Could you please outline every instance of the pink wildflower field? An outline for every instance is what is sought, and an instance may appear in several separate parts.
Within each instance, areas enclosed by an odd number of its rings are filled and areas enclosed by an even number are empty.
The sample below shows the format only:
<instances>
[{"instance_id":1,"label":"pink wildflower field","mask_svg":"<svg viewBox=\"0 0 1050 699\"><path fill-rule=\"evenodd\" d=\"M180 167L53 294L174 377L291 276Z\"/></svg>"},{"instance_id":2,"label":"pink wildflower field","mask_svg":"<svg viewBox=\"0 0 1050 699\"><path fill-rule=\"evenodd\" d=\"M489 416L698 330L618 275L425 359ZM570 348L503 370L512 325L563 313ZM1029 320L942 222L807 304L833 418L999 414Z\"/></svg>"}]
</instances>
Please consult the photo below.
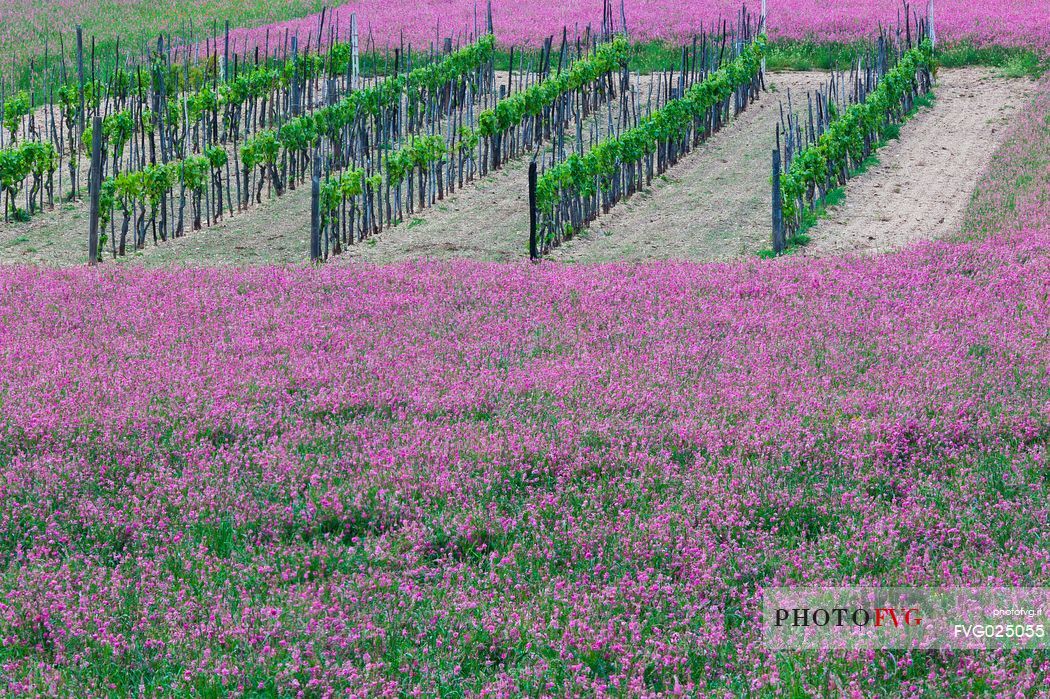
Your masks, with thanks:
<instances>
[{"instance_id":1,"label":"pink wildflower field","mask_svg":"<svg viewBox=\"0 0 1050 699\"><path fill-rule=\"evenodd\" d=\"M873 696L1048 696L1050 658L1039 652L864 651L777 655L763 645L758 626L763 588L784 584L1044 586L1050 583L1048 437L1050 433L1050 85L1044 80L982 181L964 235L874 258L584 266L454 263L227 269L0 269L0 690L3 696ZM1016 39L1046 41L1046 3L954 2L942 11L944 33L985 39L1016 29ZM861 30L840 18L862 6L881 19L891 3L773 4L777 30L796 37L815 30L848 37ZM497 15L497 26L514 43L593 12L591 6L552 6L539 22L527 6ZM628 19L640 34L693 29L681 4L634 4ZM362 7L380 35L405 16L389 3ZM1041 37L1021 32L1008 13L1043 21ZM465 5L453 5L442 24L464 20Z\"/></svg>"},{"instance_id":2,"label":"pink wildflower field","mask_svg":"<svg viewBox=\"0 0 1050 699\"><path fill-rule=\"evenodd\" d=\"M50 39L52 56L59 44L57 34L62 33L69 51L77 23L84 25L86 34L109 44L119 37L125 49L137 50L143 41L153 42L158 32L211 32L213 19L220 31L225 20L232 21L234 48L241 52L264 46L267 33L273 38L287 31L306 37L316 35L323 3L319 0L245 0L236 4L215 0L185 0L161 4L137 0L64 0L44 3L37 0L0 0L0 65L14 57L27 62L31 54L43 55L45 36ZM472 32L476 13L484 27L485 3L470 0L354 0L334 6L326 26L339 25L341 36L348 36L351 13L357 13L362 28L381 47L397 45L402 39L424 47L442 36ZM938 35L948 42L969 42L979 46L1019 46L1045 52L1050 46L1050 4L1043 0L934 0ZM850 42L869 39L877 26L897 26L901 3L896 0L768 0L769 35L774 39ZM687 40L694 34L736 14L744 6L757 16L761 3L724 0L633 0L623 3L629 31L636 40ZM566 27L600 26L602 7L601 0L577 0L567 3L494 1L493 8L497 37L503 45L535 45ZM925 15L926 2L914 2L912 7ZM620 3L614 3L617 23Z\"/></svg>"},{"instance_id":3,"label":"pink wildflower field","mask_svg":"<svg viewBox=\"0 0 1050 699\"><path fill-rule=\"evenodd\" d=\"M468 0L359 0L340 6L325 19L328 26L339 25L342 36L349 32L351 13L356 13L362 28L379 46L396 45L402 40L425 46L442 36L472 33L477 15L479 26L484 26L485 3ZM1050 5L1042 0L935 0L934 15L939 37L948 42L969 42L979 46L1020 46L1044 51L1050 47ZM769 35L772 39L811 40L822 42L851 42L869 39L874 28L898 26L903 4L894 0L768 0L767 9ZM724 19L732 19L744 6L757 17L761 3L724 0L652 0L623 3L628 29L633 39L682 41ZM585 0L568 3L492 2L497 37L503 45L536 45L562 28L600 27L602 4L599 0ZM306 36L316 34L321 14L234 32L237 47L264 46L267 31L272 38L288 31ZM926 15L927 3L912 3L913 10ZM620 22L619 3L614 3L616 23Z\"/></svg>"}]
</instances>

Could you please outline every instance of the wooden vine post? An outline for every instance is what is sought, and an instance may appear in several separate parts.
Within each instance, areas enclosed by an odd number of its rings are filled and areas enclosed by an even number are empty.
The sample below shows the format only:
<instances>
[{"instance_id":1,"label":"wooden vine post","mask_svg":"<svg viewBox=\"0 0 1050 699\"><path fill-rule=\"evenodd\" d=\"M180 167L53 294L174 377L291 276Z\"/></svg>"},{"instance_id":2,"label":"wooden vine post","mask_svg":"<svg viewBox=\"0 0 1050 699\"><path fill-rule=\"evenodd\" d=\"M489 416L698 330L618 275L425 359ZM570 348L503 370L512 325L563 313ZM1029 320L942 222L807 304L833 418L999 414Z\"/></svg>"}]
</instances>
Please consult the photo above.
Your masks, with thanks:
<instances>
[{"instance_id":1,"label":"wooden vine post","mask_svg":"<svg viewBox=\"0 0 1050 699\"><path fill-rule=\"evenodd\" d=\"M929 0L928 9L928 33L932 45L936 46L936 37L934 17L934 0Z\"/></svg>"},{"instance_id":2,"label":"wooden vine post","mask_svg":"<svg viewBox=\"0 0 1050 699\"><path fill-rule=\"evenodd\" d=\"M774 253L778 255L782 253L785 247L782 200L782 193L780 185L781 169L781 154L779 148L772 150L773 165L772 170L773 183L772 192L772 245Z\"/></svg>"},{"instance_id":3,"label":"wooden vine post","mask_svg":"<svg viewBox=\"0 0 1050 699\"><path fill-rule=\"evenodd\" d=\"M767 33L767 29L766 25L767 19L767 0L762 0L761 5L761 14L759 28L759 34ZM764 75L766 71L766 59L764 53L761 60L761 71ZM931 6L932 8L932 0L930 0Z\"/></svg>"},{"instance_id":4,"label":"wooden vine post","mask_svg":"<svg viewBox=\"0 0 1050 699\"><path fill-rule=\"evenodd\" d=\"M351 13L351 49L352 71L351 89L356 90L360 88L359 67L359 46L358 27L356 13Z\"/></svg>"},{"instance_id":5,"label":"wooden vine post","mask_svg":"<svg viewBox=\"0 0 1050 699\"><path fill-rule=\"evenodd\" d=\"M292 69L290 79L290 90L291 112L293 117L300 115L300 90L297 59L298 59L298 35L291 36L291 63Z\"/></svg>"},{"instance_id":6,"label":"wooden vine post","mask_svg":"<svg viewBox=\"0 0 1050 699\"><path fill-rule=\"evenodd\" d=\"M85 82L85 77L83 51L83 34L82 27L78 25L76 30L77 42L77 62L79 93L78 129L77 140L82 139L85 126L85 98L84 94Z\"/></svg>"},{"instance_id":7,"label":"wooden vine post","mask_svg":"<svg viewBox=\"0 0 1050 699\"><path fill-rule=\"evenodd\" d=\"M321 261L320 218L320 186L321 164L320 155L315 152L313 160L313 171L311 191L311 259L314 263Z\"/></svg>"},{"instance_id":8,"label":"wooden vine post","mask_svg":"<svg viewBox=\"0 0 1050 699\"><path fill-rule=\"evenodd\" d=\"M529 198L530 230L529 247L531 260L536 262L539 258L539 254L537 234L536 188L537 186L537 164L535 160L531 160L529 168L529 182L528 186Z\"/></svg>"},{"instance_id":9,"label":"wooden vine post","mask_svg":"<svg viewBox=\"0 0 1050 699\"><path fill-rule=\"evenodd\" d=\"M229 57L230 53L230 25L229 20L226 20L225 25L225 35L224 54L222 75L223 77L223 81L226 82L230 80L229 65L230 61Z\"/></svg>"},{"instance_id":10,"label":"wooden vine post","mask_svg":"<svg viewBox=\"0 0 1050 699\"><path fill-rule=\"evenodd\" d=\"M93 266L97 263L98 253L99 204L101 185L102 125L102 116L94 115L92 123L92 148L88 187L90 203L89 202L88 264Z\"/></svg>"}]
</instances>

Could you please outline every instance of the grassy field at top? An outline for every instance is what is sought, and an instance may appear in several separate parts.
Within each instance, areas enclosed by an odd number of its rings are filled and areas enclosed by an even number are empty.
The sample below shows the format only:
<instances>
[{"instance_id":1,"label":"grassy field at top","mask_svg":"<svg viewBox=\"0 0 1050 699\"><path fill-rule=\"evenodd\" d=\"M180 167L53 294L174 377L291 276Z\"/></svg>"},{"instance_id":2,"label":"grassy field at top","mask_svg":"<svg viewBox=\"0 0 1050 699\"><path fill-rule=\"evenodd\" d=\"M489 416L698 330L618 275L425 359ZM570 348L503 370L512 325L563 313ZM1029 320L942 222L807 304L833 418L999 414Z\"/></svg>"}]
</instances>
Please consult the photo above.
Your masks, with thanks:
<instances>
[{"instance_id":1,"label":"grassy field at top","mask_svg":"<svg viewBox=\"0 0 1050 699\"><path fill-rule=\"evenodd\" d=\"M159 32L202 39L211 34L215 24L221 32L226 20L234 27L253 27L319 12L326 3L322 0L179 0L161 3L138 0L63 0L56 2L37 0L0 0L0 71L19 80L26 76L29 59L42 60L46 42L49 53L57 54L60 38L64 42L67 55L71 55L75 44L75 31L78 24L82 26L89 49L91 37L96 39L96 53L100 56L112 53L118 40L124 51L137 51L147 42L154 41Z\"/></svg>"}]
</instances>

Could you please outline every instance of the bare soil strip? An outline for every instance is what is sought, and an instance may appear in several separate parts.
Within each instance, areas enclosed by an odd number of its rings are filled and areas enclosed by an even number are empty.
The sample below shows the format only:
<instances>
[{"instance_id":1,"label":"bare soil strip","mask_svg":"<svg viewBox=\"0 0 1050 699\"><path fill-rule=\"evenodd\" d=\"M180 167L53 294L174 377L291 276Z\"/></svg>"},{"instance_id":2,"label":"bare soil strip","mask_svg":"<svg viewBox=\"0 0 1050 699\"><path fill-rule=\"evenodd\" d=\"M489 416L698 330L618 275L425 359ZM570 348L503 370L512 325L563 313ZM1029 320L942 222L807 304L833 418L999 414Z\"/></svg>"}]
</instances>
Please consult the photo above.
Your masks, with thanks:
<instances>
[{"instance_id":1,"label":"bare soil strip","mask_svg":"<svg viewBox=\"0 0 1050 699\"><path fill-rule=\"evenodd\" d=\"M1032 81L1004 79L985 69L941 70L934 107L919 113L901 129L901 138L879 151L880 164L850 181L845 202L811 231L812 243L803 250L806 255L866 254L896 249L912 241L956 233L978 177L1005 133L1004 125L1035 89ZM551 253L554 260L581 262L660 259L725 260L749 256L769 246L771 208L769 163L775 124L788 90L799 97L825 80L822 72L774 73L767 78L768 91L737 120L687 156L650 189L617 206L578 237ZM528 241L527 158L518 160L333 259L341 262L366 261L381 263L424 258L466 258L494 261L524 260ZM269 200L218 225L129 255L126 261L147 265L305 263L308 259L310 207L308 187ZM0 224L0 262L82 264L86 254L86 206L65 204L27 224Z\"/></svg>"},{"instance_id":2,"label":"bare soil strip","mask_svg":"<svg viewBox=\"0 0 1050 699\"><path fill-rule=\"evenodd\" d=\"M900 139L891 142L878 152L879 164L847 183L845 201L834 208L810 231L811 241L802 251L807 255L874 254L898 249L916 241L953 235L961 229L965 212L979 178L1003 138L1011 116L1029 100L1036 86L1033 81L1001 79L988 69L941 70L935 90L935 106L922 110L902 128Z\"/></svg>"}]
</instances>

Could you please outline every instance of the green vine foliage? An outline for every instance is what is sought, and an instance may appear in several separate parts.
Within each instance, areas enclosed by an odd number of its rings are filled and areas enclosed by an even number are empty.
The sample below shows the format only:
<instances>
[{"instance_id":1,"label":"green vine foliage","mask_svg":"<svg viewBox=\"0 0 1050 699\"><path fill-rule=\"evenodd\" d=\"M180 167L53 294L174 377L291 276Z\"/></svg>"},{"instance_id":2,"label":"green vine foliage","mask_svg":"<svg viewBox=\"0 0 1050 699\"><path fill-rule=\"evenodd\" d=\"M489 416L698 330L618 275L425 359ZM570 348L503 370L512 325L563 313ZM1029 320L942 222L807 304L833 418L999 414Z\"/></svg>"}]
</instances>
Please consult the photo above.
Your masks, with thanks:
<instances>
[{"instance_id":1,"label":"green vine foliage","mask_svg":"<svg viewBox=\"0 0 1050 699\"><path fill-rule=\"evenodd\" d=\"M58 154L54 145L50 141L44 142L31 141L24 144L21 148L26 165L30 173L37 177L41 177L46 173L53 173L58 167Z\"/></svg>"},{"instance_id":2,"label":"green vine foliage","mask_svg":"<svg viewBox=\"0 0 1050 699\"><path fill-rule=\"evenodd\" d=\"M281 145L276 133L271 130L265 130L246 142L240 149L242 163L249 169L258 166L275 165L279 157Z\"/></svg>"},{"instance_id":3,"label":"green vine foliage","mask_svg":"<svg viewBox=\"0 0 1050 699\"><path fill-rule=\"evenodd\" d=\"M443 160L448 152L447 146L443 137L439 135L431 136L418 136L412 139L408 144L397 151L388 155L385 159L388 185L393 186L400 185L417 167L423 168Z\"/></svg>"},{"instance_id":4,"label":"green vine foliage","mask_svg":"<svg viewBox=\"0 0 1050 699\"><path fill-rule=\"evenodd\" d=\"M573 91L626 64L630 56L630 45L624 37L616 37L612 42L602 45L593 56L577 62L570 69L499 102L494 109L481 112L477 128L461 127L454 148L450 148L441 135L415 137L408 144L385 158L387 181L390 186L400 185L415 169L442 162L449 153L471 152L478 146L482 137L504 132L516 125L528 116L537 116L564 94ZM429 89L435 89L451 79L448 70L428 77ZM474 51L466 65L478 60L487 60L487 55L479 49Z\"/></svg>"},{"instance_id":5,"label":"green vine foliage","mask_svg":"<svg viewBox=\"0 0 1050 699\"><path fill-rule=\"evenodd\" d=\"M108 239L106 232L116 200L116 182L114 178L109 177L100 185L99 202L99 229L102 234L100 238L97 255L97 259L101 261L102 252L104 241Z\"/></svg>"},{"instance_id":6,"label":"green vine foliage","mask_svg":"<svg viewBox=\"0 0 1050 699\"><path fill-rule=\"evenodd\" d=\"M216 112L219 108L220 103L218 94L209 87L205 87L193 95L187 97L186 102L186 109L188 113L190 122L195 123L203 116L210 113Z\"/></svg>"},{"instance_id":7,"label":"green vine foliage","mask_svg":"<svg viewBox=\"0 0 1050 699\"><path fill-rule=\"evenodd\" d=\"M185 97L185 106L191 123L227 105L241 106L250 98L260 98L283 86L287 87L293 75L297 74L304 80L326 74L334 77L344 74L352 58L351 44L342 41L329 47L326 53L303 55L277 66L265 64L247 68L214 88L210 84L218 79L218 63L213 56L199 66L191 66L188 83L183 67L156 62L153 66L139 66L131 70L118 69L106 83L100 80L86 82L82 91L74 81L58 87L56 93L60 112L67 125L72 126L80 114L81 98L87 108L97 110L105 97L126 98L136 86L142 97L151 81L151 73L161 74L171 93L188 89L187 85L201 87ZM22 120L30 111L30 100L27 93L21 92L5 100L2 125L15 136ZM176 98L168 100L167 125L176 129L183 119L183 98ZM153 119L144 119L146 132L151 132L156 125ZM81 141L85 148L90 151L90 142ZM115 149L124 147L109 139Z\"/></svg>"},{"instance_id":8,"label":"green vine foliage","mask_svg":"<svg viewBox=\"0 0 1050 699\"><path fill-rule=\"evenodd\" d=\"M24 90L8 98L4 104L3 117L3 125L11 134L13 142L17 140L17 137L23 118L29 114L31 106L30 97Z\"/></svg>"},{"instance_id":9,"label":"green vine foliage","mask_svg":"<svg viewBox=\"0 0 1050 699\"><path fill-rule=\"evenodd\" d=\"M167 102L166 116L165 118L167 127L176 132L181 130L180 126L183 115L183 101L174 99Z\"/></svg>"},{"instance_id":10,"label":"green vine foliage","mask_svg":"<svg viewBox=\"0 0 1050 699\"><path fill-rule=\"evenodd\" d=\"M59 87L57 91L61 113L67 125L72 125L79 114L79 91L75 85L70 84Z\"/></svg>"},{"instance_id":11,"label":"green vine foliage","mask_svg":"<svg viewBox=\"0 0 1050 699\"><path fill-rule=\"evenodd\" d=\"M100 188L99 206L100 228L104 230L109 222L112 210L118 204L127 217L136 206L144 206L150 205L153 211L157 210L163 194L169 191L175 180L177 168L174 163L152 166L140 171L134 171L107 178Z\"/></svg>"},{"instance_id":12,"label":"green vine foliage","mask_svg":"<svg viewBox=\"0 0 1050 699\"><path fill-rule=\"evenodd\" d=\"M204 153L208 160L211 168L216 170L225 166L228 161L228 154L221 146L206 146Z\"/></svg>"},{"instance_id":13,"label":"green vine foliage","mask_svg":"<svg viewBox=\"0 0 1050 699\"><path fill-rule=\"evenodd\" d=\"M0 151L0 187L14 198L29 174L28 163L21 148L13 148Z\"/></svg>"},{"instance_id":14,"label":"green vine foliage","mask_svg":"<svg viewBox=\"0 0 1050 699\"><path fill-rule=\"evenodd\" d=\"M410 105L419 103L427 92L432 92L476 70L490 61L495 53L495 38L491 35L486 35L473 44L454 52L440 61L414 69L410 73L388 78L370 87L353 92L337 103L289 120L278 129L271 129L258 132L241 147L241 158L245 165L263 163L274 145L290 152L305 152L322 137L332 137L361 114L377 116L387 109L397 106L403 95L407 95Z\"/></svg>"},{"instance_id":15,"label":"green vine foliage","mask_svg":"<svg viewBox=\"0 0 1050 699\"><path fill-rule=\"evenodd\" d=\"M157 211L164 194L170 191L176 182L181 170L181 163L174 163L151 165L143 170L123 173L115 177L110 176L102 183L99 193L99 206L100 228L105 229L109 222L112 211L118 204L127 216L137 205L150 206L152 211Z\"/></svg>"},{"instance_id":16,"label":"green vine foliage","mask_svg":"<svg viewBox=\"0 0 1050 699\"><path fill-rule=\"evenodd\" d=\"M918 46L904 53L897 65L886 74L878 85L866 98L864 102L851 105L833 120L827 130L812 144L798 153L794 158L789 169L781 175L780 185L783 196L783 211L786 220L794 220L799 214L799 205L814 187L825 185L830 174L848 168L850 161L858 163L864 158L865 136L882 134L891 122L905 95L911 92L918 72L922 69L933 70L935 66L932 42L925 38Z\"/></svg>"},{"instance_id":17,"label":"green vine foliage","mask_svg":"<svg viewBox=\"0 0 1050 699\"><path fill-rule=\"evenodd\" d=\"M705 80L690 87L681 98L672 100L640 121L638 126L600 143L583 156L572 154L563 162L546 171L537 181L537 207L541 212L552 213L563 194L588 197L609 186L622 165L639 161L656 151L660 143L685 138L693 124L713 107L732 95L736 89L751 82L758 73L767 44L765 36L759 36L742 50L741 55L711 74Z\"/></svg>"},{"instance_id":18,"label":"green vine foliage","mask_svg":"<svg viewBox=\"0 0 1050 699\"><path fill-rule=\"evenodd\" d=\"M442 162L450 151L443 137L439 135L414 137L407 145L385 156L384 161L387 185L391 187L399 186L406 181L417 168L426 168L432 164ZM369 190L377 190L382 186L384 177L380 172L368 177L363 169L353 168L336 177L330 178L322 183L320 193L320 208L322 215L326 220L335 213L343 200L358 196Z\"/></svg>"},{"instance_id":19,"label":"green vine foliage","mask_svg":"<svg viewBox=\"0 0 1050 699\"><path fill-rule=\"evenodd\" d=\"M178 179L178 167L177 163L150 165L142 171L143 177L143 189L146 200L153 212L157 210L165 194L173 188Z\"/></svg>"},{"instance_id":20,"label":"green vine foliage","mask_svg":"<svg viewBox=\"0 0 1050 699\"><path fill-rule=\"evenodd\" d=\"M425 168L434 163L441 163L450 152L443 137L439 135L415 137L405 146L387 155L384 159L387 184L391 187L401 185L418 168ZM352 198L360 195L368 189L375 190L383 184L383 175L378 173L367 178L365 171L359 168L353 168L338 176L327 180L321 185L320 198L320 208L323 215L327 217L335 213L344 198Z\"/></svg>"},{"instance_id":21,"label":"green vine foliage","mask_svg":"<svg viewBox=\"0 0 1050 699\"><path fill-rule=\"evenodd\" d=\"M610 42L601 45L594 54L573 64L569 69L549 78L498 102L494 108L481 112L478 119L480 136L490 137L504 132L521 122L524 118L538 116L561 97L582 87L613 71L621 69L629 61L631 48L627 38L618 35Z\"/></svg>"},{"instance_id":22,"label":"green vine foliage","mask_svg":"<svg viewBox=\"0 0 1050 699\"><path fill-rule=\"evenodd\" d=\"M58 155L54 146L49 142L28 141L20 145L0 150L0 188L13 199L31 174L37 177L54 172L57 167Z\"/></svg>"},{"instance_id":23,"label":"green vine foliage","mask_svg":"<svg viewBox=\"0 0 1050 699\"><path fill-rule=\"evenodd\" d=\"M266 64L246 67L213 89L212 83L219 80L219 64L215 56L190 68L188 81L183 67L179 65L167 65L155 59L153 66L144 65L128 70L120 67L107 82L97 81L85 83L83 93L76 82L59 85L56 92L61 113L69 125L78 117L82 95L87 106L97 109L104 97L127 98L135 89L142 97L152 82L152 75L160 75L169 89L169 94L182 90L195 90L186 96L187 109L193 122L202 115L227 105L240 106L250 98L259 98L282 86L287 87L293 75L297 75L303 80L324 75L335 77L344 75L353 57L350 42L337 42L328 47L327 52L303 55L277 66ZM174 125L180 119L173 112L181 112L182 98L170 100ZM28 113L28 97L24 114Z\"/></svg>"},{"instance_id":24,"label":"green vine foliage","mask_svg":"<svg viewBox=\"0 0 1050 699\"><path fill-rule=\"evenodd\" d=\"M113 177L109 177L100 185L99 200L99 226L100 230L105 230L108 226L115 203L116 195L116 182Z\"/></svg>"},{"instance_id":25,"label":"green vine foliage","mask_svg":"<svg viewBox=\"0 0 1050 699\"><path fill-rule=\"evenodd\" d=\"M98 110L101 104L102 99L104 95L104 88L101 81L94 81L85 83L83 93L84 100L86 107L94 110Z\"/></svg>"},{"instance_id":26,"label":"green vine foliage","mask_svg":"<svg viewBox=\"0 0 1050 699\"><path fill-rule=\"evenodd\" d=\"M221 146L208 146L202 155L196 155L164 164L156 164L139 171L131 171L106 178L100 189L100 220L103 228L107 225L113 208L119 204L125 211L129 211L137 204L150 207L152 212L156 212L164 195L171 193L176 184L182 184L191 192L201 193L207 184L210 173L226 165L230 156ZM52 157L57 159L57 153Z\"/></svg>"},{"instance_id":27,"label":"green vine foliage","mask_svg":"<svg viewBox=\"0 0 1050 699\"><path fill-rule=\"evenodd\" d=\"M495 56L495 36L487 33L474 43L454 52L443 60L419 67L404 77L405 86L410 106L418 104L426 93L431 93L488 63Z\"/></svg>"},{"instance_id":28,"label":"green vine foliage","mask_svg":"<svg viewBox=\"0 0 1050 699\"><path fill-rule=\"evenodd\" d=\"M122 68L118 68L111 77L110 83L108 87L109 94L118 98L126 98L130 93L132 85L132 73Z\"/></svg>"},{"instance_id":29,"label":"green vine foliage","mask_svg":"<svg viewBox=\"0 0 1050 699\"><path fill-rule=\"evenodd\" d=\"M366 172L360 168L353 168L342 173L338 176L327 180L320 187L320 210L325 221L335 214L344 199L351 199L363 194L366 184Z\"/></svg>"},{"instance_id":30,"label":"green vine foliage","mask_svg":"<svg viewBox=\"0 0 1050 699\"><path fill-rule=\"evenodd\" d=\"M94 130L92 125L87 125L84 130L81 137L81 143L84 149L89 153L91 152L94 136Z\"/></svg>"},{"instance_id":31,"label":"green vine foliage","mask_svg":"<svg viewBox=\"0 0 1050 699\"><path fill-rule=\"evenodd\" d=\"M118 159L122 156L124 148L130 139L134 131L134 121L129 110L125 110L105 117L103 121L103 134L111 146L114 157ZM91 142L87 142L89 148Z\"/></svg>"},{"instance_id":32,"label":"green vine foliage","mask_svg":"<svg viewBox=\"0 0 1050 699\"><path fill-rule=\"evenodd\" d=\"M205 156L190 156L179 162L177 168L179 182L185 186L188 190L195 192L200 192L204 189L207 179L210 167L209 159Z\"/></svg>"},{"instance_id":33,"label":"green vine foliage","mask_svg":"<svg viewBox=\"0 0 1050 699\"><path fill-rule=\"evenodd\" d=\"M459 131L459 138L456 142L454 148L456 153L463 152L470 153L476 148L480 142L480 135L478 129L472 129L463 125Z\"/></svg>"}]
</instances>

